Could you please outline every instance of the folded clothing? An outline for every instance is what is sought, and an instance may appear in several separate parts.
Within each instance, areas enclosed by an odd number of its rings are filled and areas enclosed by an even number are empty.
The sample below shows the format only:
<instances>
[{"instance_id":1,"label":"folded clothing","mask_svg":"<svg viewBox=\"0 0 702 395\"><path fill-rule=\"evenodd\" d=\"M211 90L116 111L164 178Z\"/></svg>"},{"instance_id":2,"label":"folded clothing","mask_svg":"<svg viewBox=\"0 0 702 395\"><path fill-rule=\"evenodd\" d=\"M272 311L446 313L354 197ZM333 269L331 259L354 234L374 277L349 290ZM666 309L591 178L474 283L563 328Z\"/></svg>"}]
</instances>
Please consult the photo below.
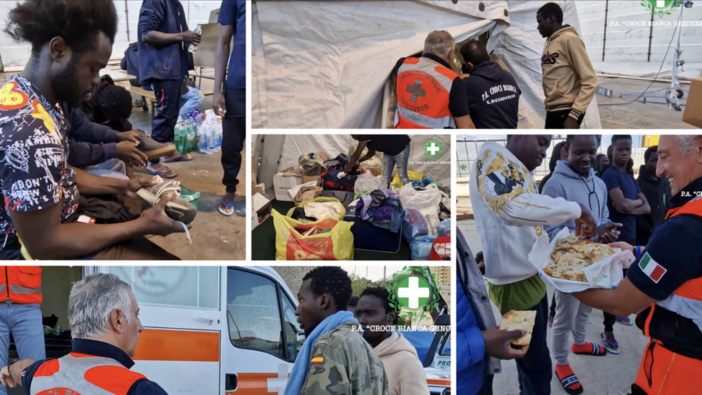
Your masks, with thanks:
<instances>
[{"instance_id":1,"label":"folded clothing","mask_svg":"<svg viewBox=\"0 0 702 395\"><path fill-rule=\"evenodd\" d=\"M291 213L291 218L292 218L299 221L300 220L306 220L314 222L318 221L318 219L313 217L309 217L305 215L305 211L303 207L298 207L294 209L292 215Z\"/></svg>"},{"instance_id":2,"label":"folded clothing","mask_svg":"<svg viewBox=\"0 0 702 395\"><path fill-rule=\"evenodd\" d=\"M340 204L339 202L309 202L304 208L305 216L317 218L317 220L321 220L327 218L338 219L342 214Z\"/></svg>"}]
</instances>

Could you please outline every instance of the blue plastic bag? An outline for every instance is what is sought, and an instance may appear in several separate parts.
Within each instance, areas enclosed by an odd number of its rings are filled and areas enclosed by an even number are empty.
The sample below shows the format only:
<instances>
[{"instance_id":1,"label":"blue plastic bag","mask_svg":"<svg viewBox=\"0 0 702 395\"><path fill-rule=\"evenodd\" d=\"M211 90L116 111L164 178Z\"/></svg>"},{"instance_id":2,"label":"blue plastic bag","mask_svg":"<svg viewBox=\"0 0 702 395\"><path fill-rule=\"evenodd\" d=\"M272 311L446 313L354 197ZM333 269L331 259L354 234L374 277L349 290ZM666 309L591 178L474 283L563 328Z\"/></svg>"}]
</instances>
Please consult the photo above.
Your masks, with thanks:
<instances>
[{"instance_id":1,"label":"blue plastic bag","mask_svg":"<svg viewBox=\"0 0 702 395\"><path fill-rule=\"evenodd\" d=\"M402 236L409 242L422 235L428 235L428 225L425 219L418 210L414 209L405 209L402 228Z\"/></svg>"},{"instance_id":2,"label":"blue plastic bag","mask_svg":"<svg viewBox=\"0 0 702 395\"><path fill-rule=\"evenodd\" d=\"M433 243L437 236L430 236L426 235L415 238L410 244L411 252L411 260L416 260L429 261Z\"/></svg>"},{"instance_id":3,"label":"blue plastic bag","mask_svg":"<svg viewBox=\"0 0 702 395\"><path fill-rule=\"evenodd\" d=\"M200 104L204 99L204 95L196 88L188 87L188 92L183 95L182 98L185 102L181 108L178 115L182 118L186 118L187 114L193 111L197 111Z\"/></svg>"},{"instance_id":4,"label":"blue plastic bag","mask_svg":"<svg viewBox=\"0 0 702 395\"><path fill-rule=\"evenodd\" d=\"M440 237L445 236L450 237L451 235L451 221L450 219L447 219L443 220L436 226L437 234Z\"/></svg>"}]
</instances>

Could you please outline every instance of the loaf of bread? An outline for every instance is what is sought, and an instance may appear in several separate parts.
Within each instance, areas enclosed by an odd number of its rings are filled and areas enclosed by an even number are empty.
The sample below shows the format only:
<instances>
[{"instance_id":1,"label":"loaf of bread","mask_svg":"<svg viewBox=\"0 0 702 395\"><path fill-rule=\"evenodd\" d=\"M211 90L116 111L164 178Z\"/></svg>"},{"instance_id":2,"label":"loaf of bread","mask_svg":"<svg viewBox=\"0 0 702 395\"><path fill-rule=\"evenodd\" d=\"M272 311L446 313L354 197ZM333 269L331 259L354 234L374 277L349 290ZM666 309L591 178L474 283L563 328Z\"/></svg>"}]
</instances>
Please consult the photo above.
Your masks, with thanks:
<instances>
[{"instance_id":1,"label":"loaf of bread","mask_svg":"<svg viewBox=\"0 0 702 395\"><path fill-rule=\"evenodd\" d=\"M554 251L551 255L550 260L543 270L550 277L583 282L588 282L583 269L608 257L616 253L607 245L594 242L587 239L583 239L572 233L568 237L560 239L556 242L556 247Z\"/></svg>"},{"instance_id":2,"label":"loaf of bread","mask_svg":"<svg viewBox=\"0 0 702 395\"><path fill-rule=\"evenodd\" d=\"M512 310L504 315L500 324L499 328L507 331L516 330L523 330L526 334L522 337L511 342L512 345L522 346L526 346L530 344L532 333L535 323L536 311L516 311Z\"/></svg>"}]
</instances>

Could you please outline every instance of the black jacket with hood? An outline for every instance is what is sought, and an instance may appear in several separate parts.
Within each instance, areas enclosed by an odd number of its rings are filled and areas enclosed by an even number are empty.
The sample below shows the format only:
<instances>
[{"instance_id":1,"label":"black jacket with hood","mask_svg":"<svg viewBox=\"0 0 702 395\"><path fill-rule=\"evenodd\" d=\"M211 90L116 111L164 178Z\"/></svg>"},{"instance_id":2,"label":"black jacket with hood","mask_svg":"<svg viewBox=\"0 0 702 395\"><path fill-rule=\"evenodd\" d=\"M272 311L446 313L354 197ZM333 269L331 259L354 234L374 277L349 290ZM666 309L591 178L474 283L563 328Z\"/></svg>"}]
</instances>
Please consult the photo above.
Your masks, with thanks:
<instances>
[{"instance_id":1,"label":"black jacket with hood","mask_svg":"<svg viewBox=\"0 0 702 395\"><path fill-rule=\"evenodd\" d=\"M521 92L514 77L496 62L489 61L480 64L473 69L469 77L463 80L466 91L471 118L477 129L516 129L518 122L519 99Z\"/></svg>"},{"instance_id":2,"label":"black jacket with hood","mask_svg":"<svg viewBox=\"0 0 702 395\"><path fill-rule=\"evenodd\" d=\"M665 178L658 178L655 174L651 174L642 164L637 181L651 208L651 212L649 214L637 216L637 244L642 245L646 245L655 228L664 220L667 212L672 206L671 201L672 197L672 193L669 181Z\"/></svg>"}]
</instances>

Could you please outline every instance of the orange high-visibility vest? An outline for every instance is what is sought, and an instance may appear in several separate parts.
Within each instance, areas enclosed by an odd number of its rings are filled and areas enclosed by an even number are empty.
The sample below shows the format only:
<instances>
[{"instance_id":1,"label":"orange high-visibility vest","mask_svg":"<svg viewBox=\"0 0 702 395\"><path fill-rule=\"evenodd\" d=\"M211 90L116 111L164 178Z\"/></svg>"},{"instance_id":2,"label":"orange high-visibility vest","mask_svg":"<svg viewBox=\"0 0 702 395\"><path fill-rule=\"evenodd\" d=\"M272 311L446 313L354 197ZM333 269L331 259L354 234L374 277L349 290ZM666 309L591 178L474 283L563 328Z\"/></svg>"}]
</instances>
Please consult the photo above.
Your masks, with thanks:
<instances>
[{"instance_id":1,"label":"orange high-visibility vest","mask_svg":"<svg viewBox=\"0 0 702 395\"><path fill-rule=\"evenodd\" d=\"M5 266L3 273L0 274L0 293L5 295L3 300L8 300L14 303L21 304L42 304L41 275L41 268L38 266Z\"/></svg>"},{"instance_id":2,"label":"orange high-visibility vest","mask_svg":"<svg viewBox=\"0 0 702 395\"><path fill-rule=\"evenodd\" d=\"M30 391L30 395L126 395L137 381L147 379L144 375L131 371L113 359L77 353L71 353L61 358L49 360L40 365L32 378Z\"/></svg>"},{"instance_id":3,"label":"orange high-visibility vest","mask_svg":"<svg viewBox=\"0 0 702 395\"><path fill-rule=\"evenodd\" d=\"M433 60L425 57L419 58L407 58L398 69L396 82L397 108L395 114L395 128L402 129L433 129L456 128L454 119L449 109L449 103L451 88L454 80L459 77L457 73Z\"/></svg>"},{"instance_id":4,"label":"orange high-visibility vest","mask_svg":"<svg viewBox=\"0 0 702 395\"><path fill-rule=\"evenodd\" d=\"M645 335L652 339L646 348L636 379L634 393L638 393L642 390L649 395L691 395L700 393L702 385L702 359L682 355L666 348L666 341L652 337L651 330L651 325L658 313L657 326L670 327L665 332L674 330L678 323L675 319L661 319L660 313L668 314L673 313L673 317L679 316L695 321L702 320L702 316L691 316L690 311L702 311L702 278L697 278L686 282L674 292L672 296L664 301L654 303L639 315L646 318L642 328ZM693 215L702 217L702 199L696 199L678 208L669 210L666 219L683 214ZM699 309L689 308L698 305Z\"/></svg>"}]
</instances>

